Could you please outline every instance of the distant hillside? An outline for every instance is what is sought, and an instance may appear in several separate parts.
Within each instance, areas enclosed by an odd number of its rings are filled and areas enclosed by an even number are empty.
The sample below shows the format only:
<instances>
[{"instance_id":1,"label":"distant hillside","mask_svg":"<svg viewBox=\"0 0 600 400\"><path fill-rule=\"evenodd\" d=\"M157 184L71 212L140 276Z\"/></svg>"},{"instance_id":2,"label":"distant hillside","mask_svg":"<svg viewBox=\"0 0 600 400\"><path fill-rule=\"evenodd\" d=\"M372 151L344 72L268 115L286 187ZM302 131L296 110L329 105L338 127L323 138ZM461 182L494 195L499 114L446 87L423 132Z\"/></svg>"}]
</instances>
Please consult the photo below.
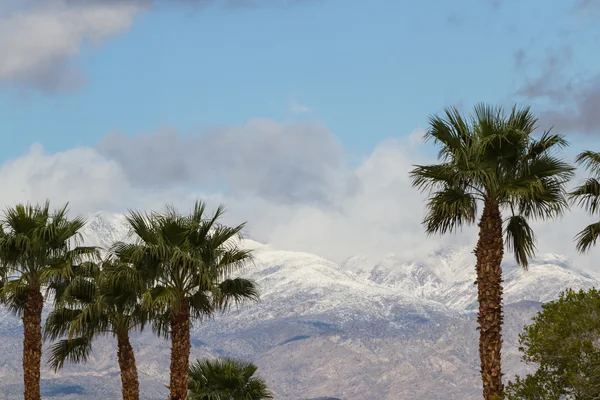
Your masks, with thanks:
<instances>
[{"instance_id":1,"label":"distant hillside","mask_svg":"<svg viewBox=\"0 0 600 400\"><path fill-rule=\"evenodd\" d=\"M259 372L280 400L370 400L374 399L389 400L465 400L481 398L475 317L476 303L473 261L469 249L455 249L436 253L425 259L406 263L391 255L380 260L358 255L339 265L312 254L276 250L256 242L245 241L244 246L255 248L256 262L244 271L244 275L257 281L261 288L261 300L194 326L192 357L229 356L250 360L259 366ZM505 293L506 304L503 358L506 378L526 370L520 362L516 344L518 333L544 302L556 298L565 287L584 288L599 286L597 278L573 266L563 257L548 254L531 263L528 271L522 271L509 262L504 265ZM108 338L96 345L94 355L86 365L69 366L56 374L48 370L43 371L42 387L45 399L120 399L120 385L115 343ZM167 398L164 385L168 382L169 343L146 332L133 338L141 381L142 398L150 400ZM21 326L19 320L0 309L0 399L22 398L21 367ZM104 245L123 239L127 231L123 218L117 215L96 214L85 231L88 243ZM331 394L339 397L322 397Z\"/></svg>"}]
</instances>

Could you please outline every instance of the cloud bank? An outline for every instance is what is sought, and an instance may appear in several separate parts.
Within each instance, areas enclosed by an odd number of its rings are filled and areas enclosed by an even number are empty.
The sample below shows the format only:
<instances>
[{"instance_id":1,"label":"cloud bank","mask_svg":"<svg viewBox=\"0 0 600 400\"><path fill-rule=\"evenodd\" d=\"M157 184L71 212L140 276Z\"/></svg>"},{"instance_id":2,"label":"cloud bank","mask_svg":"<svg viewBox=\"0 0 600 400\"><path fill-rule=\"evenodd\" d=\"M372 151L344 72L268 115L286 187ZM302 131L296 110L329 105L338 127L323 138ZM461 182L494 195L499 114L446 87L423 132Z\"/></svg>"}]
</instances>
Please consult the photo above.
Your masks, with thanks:
<instances>
[{"instance_id":1,"label":"cloud bank","mask_svg":"<svg viewBox=\"0 0 600 400\"><path fill-rule=\"evenodd\" d=\"M424 196L411 187L408 174L413 164L434 161L423 154L420 142L414 141L423 131L417 131L403 139L382 142L356 165L347 163L348 156L335 137L323 125L307 123L282 123L271 120L252 120L244 125L208 130L200 135L183 136L171 131L128 136L121 133L111 133L93 147L80 147L54 154L46 153L40 145L33 145L28 153L0 166L0 207L20 201L42 201L47 198L57 205L70 200L72 212L86 214L100 210L122 212L130 208L155 209L170 203L187 210L195 199L205 199L212 208L223 202L228 210L224 221L231 224L248 221L247 234L254 239L271 244L277 248L311 252L338 261L359 253L381 256L387 253L395 253L407 260L420 258L445 246L473 245L477 238L475 228L466 228L462 233L445 237L426 237L420 223L424 213ZM575 256L572 237L591 220L581 211L575 210L557 222L536 224L540 251ZM593 255L574 258L582 265L591 261Z\"/></svg>"}]
</instances>

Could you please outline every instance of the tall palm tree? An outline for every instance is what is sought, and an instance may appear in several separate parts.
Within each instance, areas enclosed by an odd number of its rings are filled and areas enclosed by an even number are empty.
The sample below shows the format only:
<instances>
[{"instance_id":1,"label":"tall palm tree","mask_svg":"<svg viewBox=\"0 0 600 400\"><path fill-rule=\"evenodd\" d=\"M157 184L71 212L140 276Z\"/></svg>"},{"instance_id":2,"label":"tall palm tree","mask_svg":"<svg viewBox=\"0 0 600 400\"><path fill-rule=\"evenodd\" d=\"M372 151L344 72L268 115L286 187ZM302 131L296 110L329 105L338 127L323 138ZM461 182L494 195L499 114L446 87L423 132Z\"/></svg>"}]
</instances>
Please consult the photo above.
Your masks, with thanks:
<instances>
[{"instance_id":1,"label":"tall palm tree","mask_svg":"<svg viewBox=\"0 0 600 400\"><path fill-rule=\"evenodd\" d=\"M474 224L478 217L478 207L484 205L479 220L479 237L475 251L479 310L477 318L480 332L479 348L484 400L490 400L502 390L501 372L502 276L501 264L504 252L503 234L505 236L507 249L513 252L518 264L527 269L529 258L535 253L535 235L529 224L530 219L554 218L562 214L567 207L565 184L573 176L573 168L554 154L569 145L562 136L544 132L537 140L533 136L537 121L528 108L513 108L508 117L501 108L481 104L476 106L470 119L465 119L455 107L447 108L443 116L431 116L429 129L425 137L441 147L438 157L440 164L416 167L411 172L413 186L430 192L424 222L428 234L453 232L465 225Z\"/></svg>"},{"instance_id":2,"label":"tall palm tree","mask_svg":"<svg viewBox=\"0 0 600 400\"><path fill-rule=\"evenodd\" d=\"M85 258L97 256L97 248L78 246L81 238L80 231L86 221L81 218L68 219L67 205L53 212L50 211L48 201L42 205L19 204L6 210L0 225L0 277L3 282L0 294L0 300L8 304L14 312L22 317L24 329L23 354L24 388L24 400L40 400L40 363L42 352L42 343L41 320L44 298L42 292L53 280L69 276L72 272L72 265Z\"/></svg>"},{"instance_id":3,"label":"tall palm tree","mask_svg":"<svg viewBox=\"0 0 600 400\"><path fill-rule=\"evenodd\" d=\"M264 400L274 398L273 394L269 391L265 381L254 375L259 368L251 363L230 359L218 360L198 360L190 366L188 384L190 400Z\"/></svg>"},{"instance_id":4,"label":"tall palm tree","mask_svg":"<svg viewBox=\"0 0 600 400\"><path fill-rule=\"evenodd\" d=\"M600 152L585 151L577 156L576 163L583 166L592 176L587 179L583 184L577 187L570 193L570 197L575 200L578 205L583 207L591 215L600 214ZM576 237L577 250L582 253L587 251L597 242L600 235L600 220L585 227Z\"/></svg>"},{"instance_id":5,"label":"tall palm tree","mask_svg":"<svg viewBox=\"0 0 600 400\"><path fill-rule=\"evenodd\" d=\"M67 336L51 346L50 365L56 370L61 369L66 361L77 363L86 361L92 349L92 341L99 336L111 335L117 339L117 356L121 374L123 400L139 400L139 384L135 356L130 340L130 332L142 329L149 319L149 314L140 306L141 291L137 281L118 280L114 282L104 277L116 268L134 268L119 258L109 257L102 264L102 269L97 263L87 263L76 269L72 279L54 283L57 294L55 308L46 319L44 338L52 340Z\"/></svg>"},{"instance_id":6,"label":"tall palm tree","mask_svg":"<svg viewBox=\"0 0 600 400\"><path fill-rule=\"evenodd\" d=\"M239 249L237 240L244 226L228 227L218 222L225 210L221 205L212 216L207 216L204 202L196 202L190 215L182 215L173 207L167 206L163 212L146 214L132 211L127 218L137 239L136 244L118 243L112 248L115 253L143 266L143 282L151 282L151 287L143 294L142 305L158 316L155 320L154 327L160 333L167 330L171 337L170 400L188 399L187 385L190 348L190 320L212 315L217 311L246 299L256 300L259 296L254 282L240 278L228 278L232 272L248 263L252 259L250 250ZM112 279L120 279L116 273Z\"/></svg>"}]
</instances>

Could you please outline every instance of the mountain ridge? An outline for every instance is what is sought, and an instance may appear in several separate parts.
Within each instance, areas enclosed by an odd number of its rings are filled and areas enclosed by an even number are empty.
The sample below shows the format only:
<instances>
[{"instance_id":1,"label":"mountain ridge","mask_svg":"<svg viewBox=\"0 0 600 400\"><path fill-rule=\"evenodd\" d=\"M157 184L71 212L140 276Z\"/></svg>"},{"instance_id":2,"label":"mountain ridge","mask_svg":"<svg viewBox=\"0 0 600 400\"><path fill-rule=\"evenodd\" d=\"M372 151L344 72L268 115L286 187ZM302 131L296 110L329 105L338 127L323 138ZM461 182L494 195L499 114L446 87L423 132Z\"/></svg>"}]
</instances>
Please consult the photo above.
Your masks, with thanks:
<instances>
[{"instance_id":1,"label":"mountain ridge","mask_svg":"<svg viewBox=\"0 0 600 400\"><path fill-rule=\"evenodd\" d=\"M406 261L397 256L387 255L380 258L356 255L339 264L310 253L280 250L245 238L241 244L254 250L256 260L239 274L260 284L261 300L194 324L192 331L192 357L231 356L253 361L279 399L292 400L333 396L342 400L383 399L475 399L480 397L476 325L474 315L477 303L474 282L474 260L468 248L444 249L417 261ZM528 367L520 363L516 344L518 333L544 302L553 299L566 287L587 288L598 286L598 280L590 273L578 269L560 255L542 255L532 262L528 271L523 271L510 260L503 262L505 283L505 345L503 362L508 376L526 371ZM85 365L69 366L57 374L44 370L42 384L44 389L68 399L119 398L119 382L115 343L107 338L95 345L95 356ZM156 399L167 397L163 386L168 380L169 343L144 332L133 337L143 398ZM0 350L6 354L4 364L0 364L0 380L11 383L6 395L18 397L20 385L19 369L21 334L19 320L0 309ZM91 216L83 232L87 244L108 247L114 240L127 240L128 229L123 214L97 213Z\"/></svg>"}]
</instances>

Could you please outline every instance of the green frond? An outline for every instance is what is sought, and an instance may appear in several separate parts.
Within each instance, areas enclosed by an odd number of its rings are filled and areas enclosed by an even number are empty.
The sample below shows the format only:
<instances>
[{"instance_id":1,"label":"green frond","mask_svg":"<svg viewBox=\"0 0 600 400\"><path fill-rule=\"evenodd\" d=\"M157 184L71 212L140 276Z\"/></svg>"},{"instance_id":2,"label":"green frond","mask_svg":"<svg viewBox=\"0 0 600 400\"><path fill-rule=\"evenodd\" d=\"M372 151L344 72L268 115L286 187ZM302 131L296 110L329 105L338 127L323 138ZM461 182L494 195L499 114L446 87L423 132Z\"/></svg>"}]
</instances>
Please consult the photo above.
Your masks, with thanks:
<instances>
[{"instance_id":1,"label":"green frond","mask_svg":"<svg viewBox=\"0 0 600 400\"><path fill-rule=\"evenodd\" d=\"M133 264L122 262L105 262L103 265L103 269L101 277L101 281L105 290L127 292L134 292L141 293L145 288L147 284L145 277L145 271L138 270Z\"/></svg>"},{"instance_id":2,"label":"green frond","mask_svg":"<svg viewBox=\"0 0 600 400\"><path fill-rule=\"evenodd\" d=\"M170 333L170 325L172 313L168 311L165 312L152 314L151 319L152 332L158 336L168 340Z\"/></svg>"},{"instance_id":3,"label":"green frond","mask_svg":"<svg viewBox=\"0 0 600 400\"><path fill-rule=\"evenodd\" d=\"M514 253L516 263L526 269L527 269L529 259L534 256L536 248L535 245L535 235L533 230L529 225L526 218L521 215L514 215L506 219L506 224L504 232L506 237L505 242L508 250Z\"/></svg>"},{"instance_id":4,"label":"green frond","mask_svg":"<svg viewBox=\"0 0 600 400\"><path fill-rule=\"evenodd\" d=\"M88 304L94 302L98 295L98 289L96 281L91 278L81 276L77 276L70 280L67 286L61 292L61 301L68 304L79 303Z\"/></svg>"},{"instance_id":5,"label":"green frond","mask_svg":"<svg viewBox=\"0 0 600 400\"><path fill-rule=\"evenodd\" d=\"M600 181L595 178L588 178L583 184L577 187L571 192L569 193L569 197L576 202L576 204L585 209L589 213L593 215L600 211Z\"/></svg>"},{"instance_id":6,"label":"green frond","mask_svg":"<svg viewBox=\"0 0 600 400\"><path fill-rule=\"evenodd\" d=\"M154 234L153 227L154 229L153 222L150 215L133 210L130 210L126 218L130 226L130 234L135 235L146 243L154 243L156 238Z\"/></svg>"},{"instance_id":7,"label":"green frond","mask_svg":"<svg viewBox=\"0 0 600 400\"><path fill-rule=\"evenodd\" d=\"M73 273L72 269L72 265L68 262L63 262L57 263L53 262L48 264L48 266L39 272L39 278L42 283L51 282L56 280L60 280L69 276Z\"/></svg>"},{"instance_id":8,"label":"green frond","mask_svg":"<svg viewBox=\"0 0 600 400\"><path fill-rule=\"evenodd\" d=\"M568 208L564 186L560 184L546 184L527 196L523 196L516 202L519 213L528 218L542 219L552 219L563 215Z\"/></svg>"},{"instance_id":9,"label":"green frond","mask_svg":"<svg viewBox=\"0 0 600 400\"><path fill-rule=\"evenodd\" d=\"M220 254L217 261L215 262L217 278L222 279L228 276L234 272L246 266L253 261L252 251L247 249L240 249L236 247L229 249L227 249Z\"/></svg>"},{"instance_id":10,"label":"green frond","mask_svg":"<svg viewBox=\"0 0 600 400\"><path fill-rule=\"evenodd\" d=\"M409 173L412 181L412 186L422 191L440 189L448 185L453 186L457 185L458 169L455 165L448 163L443 163L443 164L423 166L424 165L416 165L414 169Z\"/></svg>"},{"instance_id":11,"label":"green frond","mask_svg":"<svg viewBox=\"0 0 600 400\"><path fill-rule=\"evenodd\" d=\"M194 206L190 216L190 219L194 222L198 224L200 224L204 219L204 217L206 209L206 203L202 201L199 200L194 203Z\"/></svg>"},{"instance_id":12,"label":"green frond","mask_svg":"<svg viewBox=\"0 0 600 400\"><path fill-rule=\"evenodd\" d=\"M211 229L216 226L217 222L222 216L225 212L225 208L222 204L217 207L217 208L213 214L213 216L207 221L206 225L206 229Z\"/></svg>"},{"instance_id":13,"label":"green frond","mask_svg":"<svg viewBox=\"0 0 600 400\"><path fill-rule=\"evenodd\" d=\"M576 187L569 195L570 199L583 208L591 215L597 214L600 210L600 152L584 151L577 156L576 163L581 165L593 175L589 178L581 185ZM591 247L595 245L600 235L600 222L590 224L575 236L577 250L582 253L588 251Z\"/></svg>"},{"instance_id":14,"label":"green frond","mask_svg":"<svg viewBox=\"0 0 600 400\"><path fill-rule=\"evenodd\" d=\"M600 152L584 151L577 156L575 162L580 165L584 167L586 170L600 178Z\"/></svg>"},{"instance_id":15,"label":"green frond","mask_svg":"<svg viewBox=\"0 0 600 400\"><path fill-rule=\"evenodd\" d=\"M100 267L100 263L93 261L85 261L78 264L72 266L72 270L73 268L73 273L77 276L89 278L93 278L93 279L97 278L100 273L101 269Z\"/></svg>"},{"instance_id":16,"label":"green frond","mask_svg":"<svg viewBox=\"0 0 600 400\"><path fill-rule=\"evenodd\" d=\"M102 301L96 301L81 306L80 311L71 322L69 326L69 338L80 335L84 335L91 338L94 334L101 333L105 333L110 330L111 324L110 305L106 304Z\"/></svg>"},{"instance_id":17,"label":"green frond","mask_svg":"<svg viewBox=\"0 0 600 400\"><path fill-rule=\"evenodd\" d=\"M165 310L172 309L175 311L180 311L179 308L181 304L181 297L175 288L171 287L157 286L150 289L142 295L141 306L146 310Z\"/></svg>"},{"instance_id":18,"label":"green frond","mask_svg":"<svg viewBox=\"0 0 600 400\"><path fill-rule=\"evenodd\" d=\"M142 306L138 303L129 310L123 319L125 327L124 331L129 332L133 331L137 331L141 332L152 322L153 314L144 310Z\"/></svg>"},{"instance_id":19,"label":"green frond","mask_svg":"<svg viewBox=\"0 0 600 400\"><path fill-rule=\"evenodd\" d=\"M229 309L233 305L237 305L246 300L255 301L259 301L259 293L257 284L251 280L240 278L235 278L233 279L226 279L218 285L218 291L215 293L214 298L215 305L219 308L223 310Z\"/></svg>"},{"instance_id":20,"label":"green frond","mask_svg":"<svg viewBox=\"0 0 600 400\"><path fill-rule=\"evenodd\" d=\"M78 246L66 252L64 258L73 264L81 264L87 262L93 261L97 261L101 259L100 248L95 246Z\"/></svg>"},{"instance_id":21,"label":"green frond","mask_svg":"<svg viewBox=\"0 0 600 400\"><path fill-rule=\"evenodd\" d=\"M531 142L527 151L527 157L530 159L534 159L544 154L549 154L555 150L561 150L565 149L569 146L569 142L565 138L563 135L553 134L549 131L545 131L542 135L540 139L531 141Z\"/></svg>"},{"instance_id":22,"label":"green frond","mask_svg":"<svg viewBox=\"0 0 600 400\"><path fill-rule=\"evenodd\" d=\"M424 137L425 141L433 139L435 144L440 144L441 148L439 154L439 158L445 160L452 158L466 147L470 146L472 139L472 133L471 128L461 115L459 111L456 107L447 107L444 112L445 118L437 116L430 116L430 128Z\"/></svg>"},{"instance_id":23,"label":"green frond","mask_svg":"<svg viewBox=\"0 0 600 400\"><path fill-rule=\"evenodd\" d=\"M505 200L503 203L509 204L513 208L518 210L520 214L527 218L544 219L554 218L562 215L568 209L567 194L564 188L564 184L550 180L543 180L532 178L523 178L502 187L500 193Z\"/></svg>"},{"instance_id":24,"label":"green frond","mask_svg":"<svg viewBox=\"0 0 600 400\"><path fill-rule=\"evenodd\" d=\"M489 105L484 103L479 103L474 106L472 118L472 128L478 141L486 140L486 148L490 148L499 151L502 147L502 134L505 128L504 119L504 111L502 107Z\"/></svg>"},{"instance_id":25,"label":"green frond","mask_svg":"<svg viewBox=\"0 0 600 400\"><path fill-rule=\"evenodd\" d=\"M449 187L433 194L429 199L427 206L428 212L424 220L426 232L430 234L453 232L465 225L475 223L477 214L477 204L476 200L472 195L457 187Z\"/></svg>"},{"instance_id":26,"label":"green frond","mask_svg":"<svg viewBox=\"0 0 600 400\"><path fill-rule=\"evenodd\" d=\"M3 281L2 287L0 289L0 303L4 304L12 313L20 317L23 315L24 308L27 296L28 283L27 282L27 276L22 275L18 278Z\"/></svg>"},{"instance_id":27,"label":"green frond","mask_svg":"<svg viewBox=\"0 0 600 400\"><path fill-rule=\"evenodd\" d=\"M63 367L65 362L77 363L86 362L91 354L92 348L92 341L86 337L77 337L77 338L61 340L50 347L50 354L48 363L55 372Z\"/></svg>"},{"instance_id":28,"label":"green frond","mask_svg":"<svg viewBox=\"0 0 600 400\"><path fill-rule=\"evenodd\" d=\"M81 314L81 310L77 309L73 309L65 307L55 308L47 317L44 327L44 340L49 340L53 341L68 334L70 330L70 324Z\"/></svg>"},{"instance_id":29,"label":"green frond","mask_svg":"<svg viewBox=\"0 0 600 400\"><path fill-rule=\"evenodd\" d=\"M536 129L537 119L531 111L531 107L527 106L523 107L517 106L519 105L514 105L508 118L506 122L506 125L515 130L520 131L528 135Z\"/></svg>"},{"instance_id":30,"label":"green frond","mask_svg":"<svg viewBox=\"0 0 600 400\"><path fill-rule=\"evenodd\" d=\"M539 154L534 158L526 158L520 166L515 168L512 176L507 175L504 184L499 188L498 195L502 202L510 204L513 209L518 209L520 214L527 218L548 219L562 215L568 208L568 197L564 186L573 176L575 170L572 166L557 158L546 154Z\"/></svg>"},{"instance_id":31,"label":"green frond","mask_svg":"<svg viewBox=\"0 0 600 400\"><path fill-rule=\"evenodd\" d=\"M204 291L198 291L193 295L189 298L189 302L192 318L198 318L209 317L213 315L215 311L215 302L212 296Z\"/></svg>"},{"instance_id":32,"label":"green frond","mask_svg":"<svg viewBox=\"0 0 600 400\"><path fill-rule=\"evenodd\" d=\"M527 168L523 168L519 177L535 177L539 179L550 179L550 178L558 183L565 183L569 181L574 177L575 169L573 166L556 157L544 153L538 155L526 164Z\"/></svg>"},{"instance_id":33,"label":"green frond","mask_svg":"<svg viewBox=\"0 0 600 400\"><path fill-rule=\"evenodd\" d=\"M579 252L583 253L587 251L596 244L600 236L600 222L596 222L589 225L585 227L582 231L577 234L575 238L576 242L576 247Z\"/></svg>"}]
</instances>

